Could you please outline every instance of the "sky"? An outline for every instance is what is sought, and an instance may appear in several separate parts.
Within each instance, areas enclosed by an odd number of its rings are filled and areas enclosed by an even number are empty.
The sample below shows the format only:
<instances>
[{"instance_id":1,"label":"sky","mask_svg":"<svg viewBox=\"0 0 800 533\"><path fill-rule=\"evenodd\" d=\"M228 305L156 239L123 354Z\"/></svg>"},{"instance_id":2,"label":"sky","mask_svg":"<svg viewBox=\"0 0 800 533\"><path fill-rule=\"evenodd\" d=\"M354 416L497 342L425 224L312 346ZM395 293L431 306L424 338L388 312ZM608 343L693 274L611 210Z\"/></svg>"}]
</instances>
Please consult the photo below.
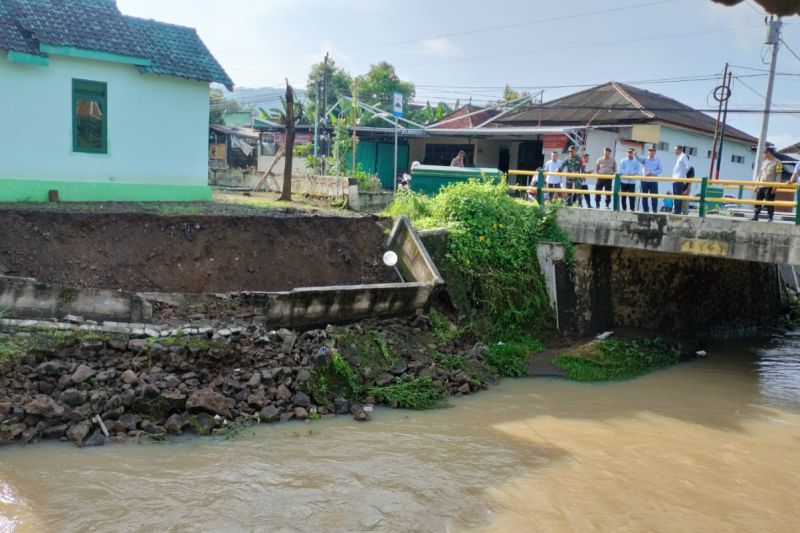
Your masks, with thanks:
<instances>
[{"instance_id":1,"label":"sky","mask_svg":"<svg viewBox=\"0 0 800 533\"><path fill-rule=\"evenodd\" d=\"M400 78L415 83L418 101L472 102L478 104L498 98L505 84L532 92L542 90L545 102L595 84L616 80L666 95L699 109L716 108L712 93L720 81L725 62L730 63L735 76L728 123L757 137L761 127L760 111L764 107L769 51L765 45L764 13L756 3L748 0L731 9L707 0L574 0L570 2L546 0L402 0L226 0L118 0L118 6L126 14L194 27L238 87L280 86L286 77L293 85L304 88L310 66L329 52L337 64L353 75L364 74L372 64L385 60L394 65ZM800 140L800 16L785 18L773 100L777 113L771 115L768 140L783 148Z\"/></svg>"}]
</instances>

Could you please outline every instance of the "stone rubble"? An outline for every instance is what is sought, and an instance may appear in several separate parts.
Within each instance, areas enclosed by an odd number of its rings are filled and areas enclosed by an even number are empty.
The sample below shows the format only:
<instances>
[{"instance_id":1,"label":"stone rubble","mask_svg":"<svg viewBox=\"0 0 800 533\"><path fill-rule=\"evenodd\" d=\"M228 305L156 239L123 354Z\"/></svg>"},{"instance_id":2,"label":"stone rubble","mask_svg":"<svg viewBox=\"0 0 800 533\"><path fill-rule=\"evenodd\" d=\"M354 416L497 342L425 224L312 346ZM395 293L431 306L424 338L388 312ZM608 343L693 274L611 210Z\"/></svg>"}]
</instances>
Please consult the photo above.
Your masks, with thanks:
<instances>
[{"instance_id":1,"label":"stone rubble","mask_svg":"<svg viewBox=\"0 0 800 533\"><path fill-rule=\"evenodd\" d=\"M62 321L0 320L0 336L29 331L31 335L47 335L57 332L76 332L84 337L53 349L29 349L25 355L0 363L0 444L29 443L51 438L83 446L95 446L185 434L218 435L247 422L270 423L351 415L356 421L368 421L374 400L366 391L404 380L428 376L442 384L447 395L466 395L486 387L491 376L474 377L461 370L447 370L427 357L430 344L425 340L429 323L423 315L405 319L383 320L302 332L281 329L273 332L251 325L244 328L229 324L216 327L188 324L182 327L116 323L90 324L70 315ZM339 395L320 401L313 388L320 371L331 366L334 354L343 350L337 343L342 333L369 334L391 347L393 359L382 368L355 355L347 360L362 381L364 396L353 402ZM464 358L476 359L479 355L452 345L449 353L460 352ZM392 335L405 335L408 343L394 342ZM108 428L109 436L103 434L98 419ZM108 336L102 340L85 336Z\"/></svg>"}]
</instances>

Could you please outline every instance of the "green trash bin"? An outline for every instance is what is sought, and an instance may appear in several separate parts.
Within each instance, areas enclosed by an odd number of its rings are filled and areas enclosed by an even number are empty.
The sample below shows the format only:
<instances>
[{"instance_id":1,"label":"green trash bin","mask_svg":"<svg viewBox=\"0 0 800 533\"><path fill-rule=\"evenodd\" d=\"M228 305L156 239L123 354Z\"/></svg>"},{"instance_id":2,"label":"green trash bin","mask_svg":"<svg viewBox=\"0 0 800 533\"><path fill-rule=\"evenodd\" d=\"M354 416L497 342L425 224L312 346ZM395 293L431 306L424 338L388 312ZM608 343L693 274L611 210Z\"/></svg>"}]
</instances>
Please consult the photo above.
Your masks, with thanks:
<instances>
[{"instance_id":1,"label":"green trash bin","mask_svg":"<svg viewBox=\"0 0 800 533\"><path fill-rule=\"evenodd\" d=\"M428 195L437 195L441 188L452 183L464 182L470 179L483 179L496 180L502 178L502 173L499 169L487 168L461 167L438 166L432 165L420 165L412 170L411 190Z\"/></svg>"}]
</instances>

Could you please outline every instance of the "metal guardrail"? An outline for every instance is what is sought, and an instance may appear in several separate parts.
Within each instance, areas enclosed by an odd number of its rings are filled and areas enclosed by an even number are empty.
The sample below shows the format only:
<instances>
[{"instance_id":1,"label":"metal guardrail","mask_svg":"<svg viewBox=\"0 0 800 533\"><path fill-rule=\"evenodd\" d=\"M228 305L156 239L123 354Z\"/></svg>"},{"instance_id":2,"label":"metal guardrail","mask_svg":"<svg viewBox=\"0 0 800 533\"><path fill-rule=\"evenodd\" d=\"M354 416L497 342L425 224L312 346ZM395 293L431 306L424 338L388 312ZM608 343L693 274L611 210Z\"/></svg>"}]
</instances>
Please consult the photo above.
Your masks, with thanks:
<instances>
[{"instance_id":1,"label":"metal guardrail","mask_svg":"<svg viewBox=\"0 0 800 533\"><path fill-rule=\"evenodd\" d=\"M710 180L706 177L700 178L678 178L655 176L625 175L618 174L612 175L555 172L510 170L507 174L536 177L536 182L526 186L509 186L514 190L535 190L538 203L544 205L544 192L566 193L612 197L613 210L620 211L622 197L667 199L699 202L698 214L702 219L707 215L709 204L730 204L772 207L789 207L795 209L795 225L800 226L800 184L780 182L757 182L738 180ZM625 192L621 191L622 179L634 181L650 181L695 184L700 184L700 196ZM546 175L559 177L589 179L589 178L613 180L612 191L602 190L571 189L548 187L545 180ZM776 192L794 192L795 201L763 200L742 199L744 189L756 189L765 187L773 188ZM708 197L708 186L723 185L723 195L725 189L738 188L738 199Z\"/></svg>"}]
</instances>

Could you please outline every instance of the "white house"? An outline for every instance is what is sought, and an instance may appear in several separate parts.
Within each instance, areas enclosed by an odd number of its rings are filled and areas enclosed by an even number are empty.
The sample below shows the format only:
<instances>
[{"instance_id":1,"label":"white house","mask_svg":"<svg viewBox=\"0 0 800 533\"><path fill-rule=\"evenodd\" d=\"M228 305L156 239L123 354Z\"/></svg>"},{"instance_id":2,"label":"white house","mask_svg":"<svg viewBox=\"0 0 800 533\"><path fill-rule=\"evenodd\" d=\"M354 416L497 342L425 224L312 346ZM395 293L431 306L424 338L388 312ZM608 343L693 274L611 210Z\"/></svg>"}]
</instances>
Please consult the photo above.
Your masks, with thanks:
<instances>
[{"instance_id":1,"label":"white house","mask_svg":"<svg viewBox=\"0 0 800 533\"><path fill-rule=\"evenodd\" d=\"M45 201L50 191L57 191L61 201L183 201L211 199L208 178L208 142L209 82L219 82L232 89L232 81L204 45L194 29L126 16L119 11L114 0L0 0L0 114L4 122L0 135L0 201Z\"/></svg>"},{"instance_id":2,"label":"white house","mask_svg":"<svg viewBox=\"0 0 800 533\"><path fill-rule=\"evenodd\" d=\"M568 145L577 145L594 160L601 156L605 147L611 147L617 160L624 158L627 147L635 146L643 157L647 146L655 145L666 176L670 175L675 162L674 145L685 146L698 177L708 176L716 121L711 117L669 97L618 82L610 82L542 104L529 107L516 113L498 116L496 111L483 112L478 108L462 108L426 130L423 136L409 139L411 160L434 164L449 160L460 150L467 152L468 161L478 167L495 167L504 170L534 170L540 167L552 151L565 152ZM728 125L725 135L720 173L721 179L752 180L757 139ZM671 183L660 182L661 193L671 190ZM734 195L739 191L729 190L725 193ZM744 197L752 196L752 192L744 191Z\"/></svg>"}]
</instances>

